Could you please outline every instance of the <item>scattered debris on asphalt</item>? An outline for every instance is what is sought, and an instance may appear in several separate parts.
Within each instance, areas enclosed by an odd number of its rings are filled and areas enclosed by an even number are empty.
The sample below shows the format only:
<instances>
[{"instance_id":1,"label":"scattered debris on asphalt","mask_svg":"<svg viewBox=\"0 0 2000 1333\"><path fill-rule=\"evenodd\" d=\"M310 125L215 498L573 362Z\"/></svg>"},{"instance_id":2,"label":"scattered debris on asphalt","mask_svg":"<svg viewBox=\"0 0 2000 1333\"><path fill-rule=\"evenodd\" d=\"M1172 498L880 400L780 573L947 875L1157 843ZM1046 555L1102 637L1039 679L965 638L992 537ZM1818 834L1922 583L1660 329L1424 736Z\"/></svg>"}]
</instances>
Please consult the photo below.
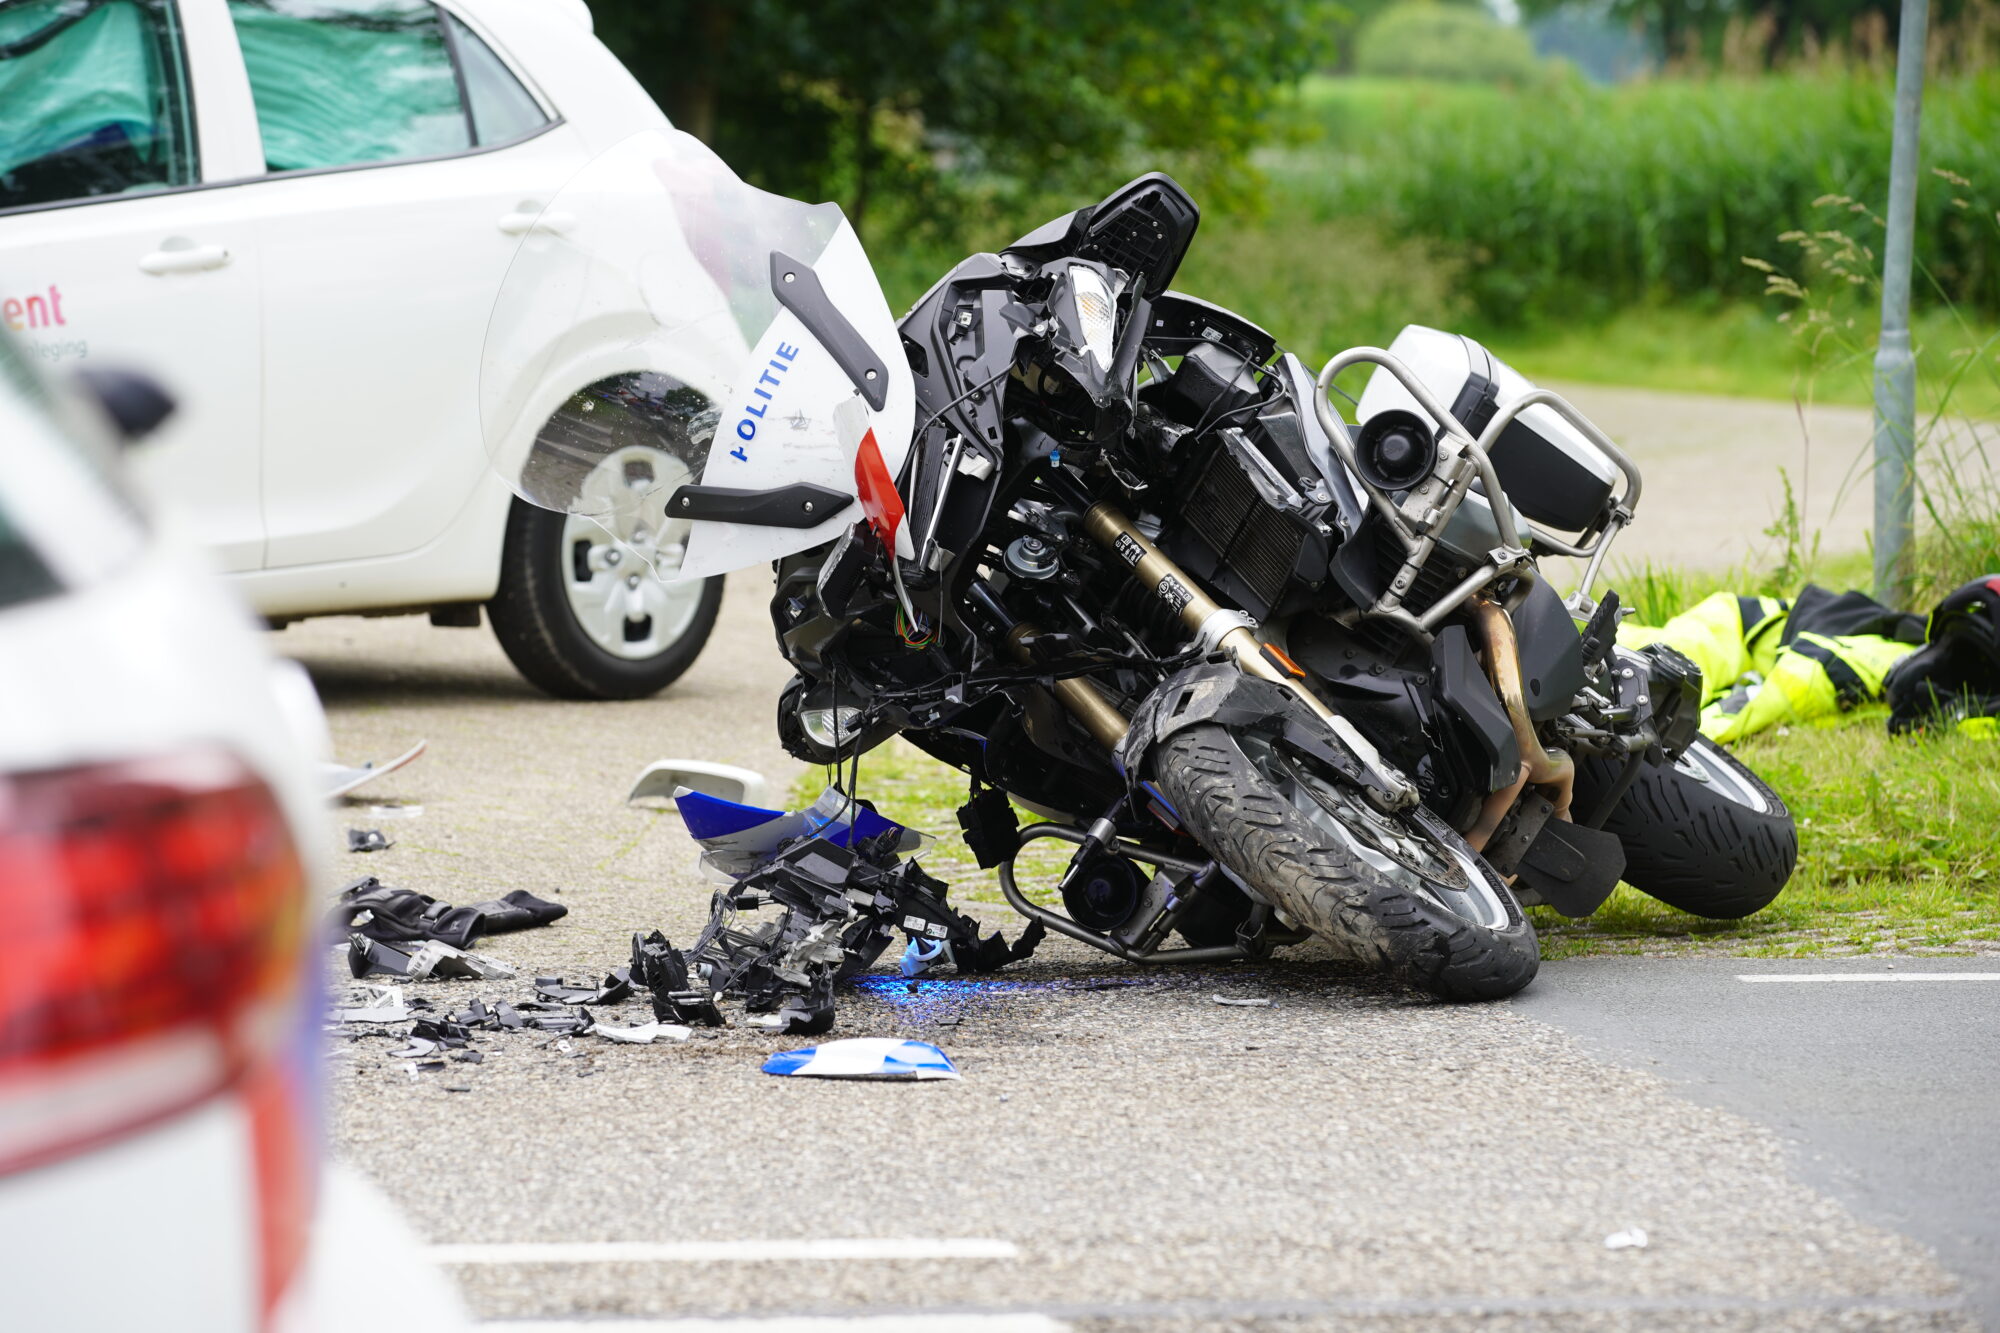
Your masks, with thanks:
<instances>
[{"instance_id":1,"label":"scattered debris on asphalt","mask_svg":"<svg viewBox=\"0 0 2000 1333\"><path fill-rule=\"evenodd\" d=\"M989 972L1030 955L1046 933L1033 922L1012 946L998 933L982 936L977 921L949 907L946 886L901 855L923 846L922 836L881 816L868 804L831 787L805 811L775 812L685 790L675 797L691 836L701 845L703 866L734 882L713 895L710 922L684 956L659 933L635 941L631 978L652 991L657 1019L687 1023L719 1023L718 999L739 999L760 1029L804 1035L826 1033L834 1024L834 987L871 967L901 930L909 939L923 971L949 963L962 973Z\"/></svg>"},{"instance_id":2,"label":"scattered debris on asphalt","mask_svg":"<svg viewBox=\"0 0 2000 1333\"><path fill-rule=\"evenodd\" d=\"M428 741L421 740L404 753L380 764L369 761L357 766L342 764L336 761L323 761L319 766L319 778L322 794L327 800L336 800L349 794L376 778L399 769L413 761L425 752Z\"/></svg>"},{"instance_id":3,"label":"scattered debris on asphalt","mask_svg":"<svg viewBox=\"0 0 2000 1333\"><path fill-rule=\"evenodd\" d=\"M569 986L560 976L535 978L533 984L536 994L544 999L568 1005L617 1003L630 997L633 992L630 967L620 967L605 977L600 986Z\"/></svg>"},{"instance_id":4,"label":"scattered debris on asphalt","mask_svg":"<svg viewBox=\"0 0 2000 1333\"><path fill-rule=\"evenodd\" d=\"M395 844L379 829L348 828L346 832L347 848L350 853L366 853L387 850Z\"/></svg>"},{"instance_id":5,"label":"scattered debris on asphalt","mask_svg":"<svg viewBox=\"0 0 2000 1333\"><path fill-rule=\"evenodd\" d=\"M692 1028L682 1025L655 1022L633 1027L622 1027L599 1023L592 1029L592 1034L618 1043L633 1044L650 1044L657 1040L679 1042L688 1040L692 1034Z\"/></svg>"},{"instance_id":6,"label":"scattered debris on asphalt","mask_svg":"<svg viewBox=\"0 0 2000 1333\"><path fill-rule=\"evenodd\" d=\"M333 1009L329 1014L330 1021L337 1023L390 1023L406 1021L415 1016L407 1003L403 988L396 986L368 986L360 992L359 1003Z\"/></svg>"},{"instance_id":7,"label":"scattered debris on asphalt","mask_svg":"<svg viewBox=\"0 0 2000 1333\"><path fill-rule=\"evenodd\" d=\"M356 979L382 975L411 979L439 978L506 979L517 975L512 967L502 962L456 948L437 940L426 940L411 951L356 933L349 936L348 959L350 970Z\"/></svg>"},{"instance_id":8,"label":"scattered debris on asphalt","mask_svg":"<svg viewBox=\"0 0 2000 1333\"><path fill-rule=\"evenodd\" d=\"M662 932L656 930L647 936L633 935L631 962L627 973L636 983L649 991L655 1016L659 1022L710 1027L721 1027L724 1021L713 994L692 984L687 962L683 954L672 946Z\"/></svg>"},{"instance_id":9,"label":"scattered debris on asphalt","mask_svg":"<svg viewBox=\"0 0 2000 1333\"><path fill-rule=\"evenodd\" d=\"M952 960L949 941L911 938L899 960L898 970L904 977L915 978L925 975L933 969L949 965Z\"/></svg>"},{"instance_id":10,"label":"scattered debris on asphalt","mask_svg":"<svg viewBox=\"0 0 2000 1333\"><path fill-rule=\"evenodd\" d=\"M1272 1007L1274 1002L1269 997L1238 997L1219 995L1213 995L1212 1000L1214 1004L1236 1007Z\"/></svg>"},{"instance_id":11,"label":"scattered debris on asphalt","mask_svg":"<svg viewBox=\"0 0 2000 1333\"><path fill-rule=\"evenodd\" d=\"M1643 1229L1634 1227L1612 1233L1605 1238L1604 1247L1608 1250L1633 1249L1646 1249L1649 1243L1647 1234Z\"/></svg>"},{"instance_id":12,"label":"scattered debris on asphalt","mask_svg":"<svg viewBox=\"0 0 2000 1333\"><path fill-rule=\"evenodd\" d=\"M961 1076L943 1050L929 1043L888 1038L849 1038L797 1050L775 1053L764 1062L762 1071L772 1075L859 1080L959 1080Z\"/></svg>"},{"instance_id":13,"label":"scattered debris on asphalt","mask_svg":"<svg viewBox=\"0 0 2000 1333\"><path fill-rule=\"evenodd\" d=\"M650 798L673 798L683 791L691 791L737 804L753 805L765 799L766 781L757 771L731 765L693 759L663 759L651 763L637 778L626 799L627 803Z\"/></svg>"},{"instance_id":14,"label":"scattered debris on asphalt","mask_svg":"<svg viewBox=\"0 0 2000 1333\"><path fill-rule=\"evenodd\" d=\"M472 1030L530 1030L562 1034L587 1033L596 1023L588 1008L546 1001L496 1002L490 1005L476 998L466 1010L450 1015L450 1021Z\"/></svg>"},{"instance_id":15,"label":"scattered debris on asphalt","mask_svg":"<svg viewBox=\"0 0 2000 1333\"><path fill-rule=\"evenodd\" d=\"M415 941L437 941L457 949L467 949L479 936L510 932L547 925L567 915L568 907L541 899L521 889L510 892L498 899L459 908L415 891L387 885L374 876L366 876L345 885L329 918L330 929L347 934L359 934L376 941L393 944Z\"/></svg>"}]
</instances>

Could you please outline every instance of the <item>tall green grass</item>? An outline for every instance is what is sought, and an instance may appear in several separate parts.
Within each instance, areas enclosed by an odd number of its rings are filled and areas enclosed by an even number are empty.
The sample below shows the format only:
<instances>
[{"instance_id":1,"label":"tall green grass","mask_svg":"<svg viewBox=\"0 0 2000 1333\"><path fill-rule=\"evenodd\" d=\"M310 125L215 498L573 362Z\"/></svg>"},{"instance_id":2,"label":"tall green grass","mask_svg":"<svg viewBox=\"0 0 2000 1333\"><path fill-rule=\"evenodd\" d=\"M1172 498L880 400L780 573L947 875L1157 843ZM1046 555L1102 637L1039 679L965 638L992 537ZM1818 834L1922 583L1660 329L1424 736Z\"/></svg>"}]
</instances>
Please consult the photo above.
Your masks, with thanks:
<instances>
[{"instance_id":1,"label":"tall green grass","mask_svg":"<svg viewBox=\"0 0 2000 1333\"><path fill-rule=\"evenodd\" d=\"M1379 81L1316 81L1300 99L1298 116L1321 140L1266 157L1277 188L1321 217L1368 218L1390 235L1419 239L1462 258L1464 290L1484 319L1499 324L1559 323L1641 301L1700 300L1743 290L1740 257L1782 258L1776 238L1810 213L1813 200L1832 193L1878 202L1886 193L1892 86L1882 71L1832 68L1747 78L1670 79L1606 88L1558 78L1518 92L1492 87L1438 89ZM2000 192L2000 71L1937 79L1925 90L1924 159ZM2000 311L2000 270L1990 238L1991 217L1952 203L1957 192L1929 180L1920 197L1920 259L1957 301L1986 312Z\"/></svg>"}]
</instances>

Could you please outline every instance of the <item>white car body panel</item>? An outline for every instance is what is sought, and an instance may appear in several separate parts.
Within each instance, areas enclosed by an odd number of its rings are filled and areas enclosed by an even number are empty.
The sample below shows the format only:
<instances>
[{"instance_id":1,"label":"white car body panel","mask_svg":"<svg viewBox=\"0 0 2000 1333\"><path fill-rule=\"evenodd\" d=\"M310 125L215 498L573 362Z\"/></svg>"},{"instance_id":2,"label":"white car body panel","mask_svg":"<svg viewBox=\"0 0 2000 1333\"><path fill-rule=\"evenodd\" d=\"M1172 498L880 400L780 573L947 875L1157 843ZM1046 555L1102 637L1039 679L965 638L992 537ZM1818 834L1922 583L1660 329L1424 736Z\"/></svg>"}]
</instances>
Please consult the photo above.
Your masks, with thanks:
<instances>
[{"instance_id":1,"label":"white car body panel","mask_svg":"<svg viewBox=\"0 0 2000 1333\"><path fill-rule=\"evenodd\" d=\"M496 592L510 494L490 473L478 418L478 370L488 314L519 239L501 219L539 207L596 154L667 119L619 61L591 34L588 9L574 0L446 0L443 6L477 32L552 117L552 124L522 140L429 159L267 175L251 91L225 0L177 0L195 105L203 185L0 214L0 296L60 291L63 323L17 330L45 365L92 360L141 368L172 388L181 409L137 457L134 472L151 493L182 511L260 613L273 618L483 601ZM170 238L227 252L227 261L198 271L152 275L137 266Z\"/></svg>"}]
</instances>

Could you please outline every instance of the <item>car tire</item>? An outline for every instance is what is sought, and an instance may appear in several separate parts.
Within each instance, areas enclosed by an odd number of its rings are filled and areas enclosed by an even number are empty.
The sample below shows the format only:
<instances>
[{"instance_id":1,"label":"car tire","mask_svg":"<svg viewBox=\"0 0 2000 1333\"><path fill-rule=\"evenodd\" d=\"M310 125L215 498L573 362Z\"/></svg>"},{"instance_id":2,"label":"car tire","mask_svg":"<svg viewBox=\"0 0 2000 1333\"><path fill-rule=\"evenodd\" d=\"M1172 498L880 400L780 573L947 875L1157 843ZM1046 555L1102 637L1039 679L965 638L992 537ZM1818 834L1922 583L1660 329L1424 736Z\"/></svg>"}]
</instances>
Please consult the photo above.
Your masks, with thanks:
<instances>
[{"instance_id":1,"label":"car tire","mask_svg":"<svg viewBox=\"0 0 2000 1333\"><path fill-rule=\"evenodd\" d=\"M722 600L723 578L711 576L683 595L693 600L676 622L684 621L672 638L642 656L627 656L607 650L592 638L573 603L569 573L574 566L572 517L532 506L516 498L508 517L499 590L486 605L497 639L512 663L527 680L557 698L584 700L632 700L653 695L681 676L695 661L713 629Z\"/></svg>"}]
</instances>

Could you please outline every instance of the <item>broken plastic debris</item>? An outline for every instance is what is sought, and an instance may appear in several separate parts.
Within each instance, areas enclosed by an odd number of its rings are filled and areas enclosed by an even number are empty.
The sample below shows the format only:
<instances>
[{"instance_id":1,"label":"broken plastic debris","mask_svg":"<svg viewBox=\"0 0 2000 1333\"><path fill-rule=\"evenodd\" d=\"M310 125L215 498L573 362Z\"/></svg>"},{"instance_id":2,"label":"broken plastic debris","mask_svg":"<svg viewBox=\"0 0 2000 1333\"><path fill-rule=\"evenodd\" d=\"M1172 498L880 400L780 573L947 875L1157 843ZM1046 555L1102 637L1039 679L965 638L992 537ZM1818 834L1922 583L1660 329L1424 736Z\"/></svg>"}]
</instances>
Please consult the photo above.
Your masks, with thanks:
<instances>
[{"instance_id":1,"label":"broken plastic debris","mask_svg":"<svg viewBox=\"0 0 2000 1333\"><path fill-rule=\"evenodd\" d=\"M1643 1229L1635 1227L1613 1232L1604 1239L1604 1247L1608 1250L1633 1249L1645 1249L1648 1245L1648 1235Z\"/></svg>"},{"instance_id":2,"label":"broken plastic debris","mask_svg":"<svg viewBox=\"0 0 2000 1333\"><path fill-rule=\"evenodd\" d=\"M357 932L385 944L436 939L459 949L467 948L479 935L514 931L548 924L567 915L567 907L541 899L523 890L512 891L499 899L459 908L414 891L387 885L374 876L365 876L346 884L329 919L331 928L344 933Z\"/></svg>"},{"instance_id":3,"label":"broken plastic debris","mask_svg":"<svg viewBox=\"0 0 2000 1333\"><path fill-rule=\"evenodd\" d=\"M592 1030L594 1034L619 1043L636 1044L650 1044L656 1040L675 1041L686 1041L692 1036L692 1029L687 1026L655 1022L633 1027L620 1027L599 1023Z\"/></svg>"},{"instance_id":4,"label":"broken plastic debris","mask_svg":"<svg viewBox=\"0 0 2000 1333\"><path fill-rule=\"evenodd\" d=\"M348 828L346 832L347 845L349 853L369 853L388 849L395 844L379 829Z\"/></svg>"},{"instance_id":5,"label":"broken plastic debris","mask_svg":"<svg viewBox=\"0 0 2000 1333\"><path fill-rule=\"evenodd\" d=\"M903 977L913 978L925 975L934 968L947 965L953 960L949 940L939 939L920 939L912 937L899 960L898 969Z\"/></svg>"},{"instance_id":6,"label":"broken plastic debris","mask_svg":"<svg viewBox=\"0 0 2000 1333\"><path fill-rule=\"evenodd\" d=\"M632 960L627 973L635 982L649 990L656 1019L663 1022L722 1027L723 1019L711 993L692 984L684 955L672 946L662 932L656 930L647 936L633 935Z\"/></svg>"},{"instance_id":7,"label":"broken plastic debris","mask_svg":"<svg viewBox=\"0 0 2000 1333\"><path fill-rule=\"evenodd\" d=\"M421 817L426 809L422 804L377 804L366 807L363 813L372 818L379 819L413 819Z\"/></svg>"},{"instance_id":8,"label":"broken plastic debris","mask_svg":"<svg viewBox=\"0 0 2000 1333\"><path fill-rule=\"evenodd\" d=\"M750 769L702 760L664 759L650 764L639 776L628 794L627 803L641 799L674 797L681 789L712 796L733 803L752 805L764 799L766 783L762 775Z\"/></svg>"},{"instance_id":9,"label":"broken plastic debris","mask_svg":"<svg viewBox=\"0 0 2000 1333\"><path fill-rule=\"evenodd\" d=\"M319 765L319 777L323 795L330 800L343 797L376 778L399 769L416 759L425 752L427 741L421 740L405 752L381 764L369 762L356 766L327 761Z\"/></svg>"},{"instance_id":10,"label":"broken plastic debris","mask_svg":"<svg viewBox=\"0 0 2000 1333\"><path fill-rule=\"evenodd\" d=\"M402 988L396 986L371 986L363 989L362 1004L334 1009L330 1016L335 1023L389 1023L405 1021L413 1017Z\"/></svg>"},{"instance_id":11,"label":"broken plastic debris","mask_svg":"<svg viewBox=\"0 0 2000 1333\"><path fill-rule=\"evenodd\" d=\"M621 967L606 976L600 986L569 986L560 976L534 978L534 989L543 999L571 1005L617 1003L630 997L633 989L630 967Z\"/></svg>"},{"instance_id":12,"label":"broken plastic debris","mask_svg":"<svg viewBox=\"0 0 2000 1333\"><path fill-rule=\"evenodd\" d=\"M887 1038L851 1038L772 1055L762 1066L762 1071L772 1075L863 1080L956 1080L961 1077L943 1050L928 1043Z\"/></svg>"},{"instance_id":13,"label":"broken plastic debris","mask_svg":"<svg viewBox=\"0 0 2000 1333\"><path fill-rule=\"evenodd\" d=\"M379 974L413 979L440 978L506 979L516 975L513 967L481 955L460 950L437 940L425 941L411 952L357 933L349 937L349 967L356 979Z\"/></svg>"},{"instance_id":14,"label":"broken plastic debris","mask_svg":"<svg viewBox=\"0 0 2000 1333\"><path fill-rule=\"evenodd\" d=\"M785 844L814 837L845 847L887 844L889 852L908 854L921 850L928 840L919 832L886 819L865 803L851 799L840 788L829 786L809 808L789 812L769 810L688 790L674 796L689 834L703 848L701 863L729 878L741 878L772 859Z\"/></svg>"},{"instance_id":15,"label":"broken plastic debris","mask_svg":"<svg viewBox=\"0 0 2000 1333\"><path fill-rule=\"evenodd\" d=\"M1273 1007L1273 1001L1267 997L1237 997L1218 995L1214 995L1211 1000L1218 1005L1238 1007Z\"/></svg>"},{"instance_id":16,"label":"broken plastic debris","mask_svg":"<svg viewBox=\"0 0 2000 1333\"><path fill-rule=\"evenodd\" d=\"M793 994L784 997L776 1010L751 1016L746 1019L747 1025L766 1031L796 1035L820 1035L831 1030L835 1019L835 1009L831 998L815 999L804 995Z\"/></svg>"}]
</instances>

